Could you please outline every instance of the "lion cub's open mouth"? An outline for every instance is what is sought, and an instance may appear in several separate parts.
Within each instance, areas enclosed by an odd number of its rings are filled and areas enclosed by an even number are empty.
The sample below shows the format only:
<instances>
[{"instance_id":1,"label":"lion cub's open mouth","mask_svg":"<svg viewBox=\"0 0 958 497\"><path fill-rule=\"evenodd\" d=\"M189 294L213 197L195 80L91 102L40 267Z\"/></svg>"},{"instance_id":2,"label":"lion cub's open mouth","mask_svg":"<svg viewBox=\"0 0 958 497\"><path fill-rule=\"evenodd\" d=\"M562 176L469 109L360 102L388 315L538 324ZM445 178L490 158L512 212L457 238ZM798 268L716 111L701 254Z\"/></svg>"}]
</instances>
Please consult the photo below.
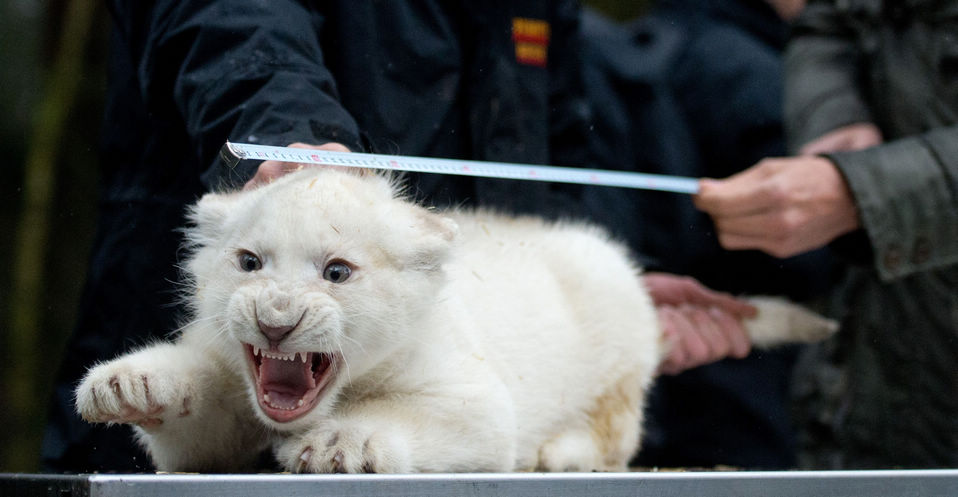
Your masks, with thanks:
<instances>
[{"instance_id":1,"label":"lion cub's open mouth","mask_svg":"<svg viewBox=\"0 0 958 497\"><path fill-rule=\"evenodd\" d=\"M270 418L278 422L287 422L292 421L308 413L318 402L325 386L329 384L334 374L334 355L315 352L300 352L285 354L260 349L248 344L243 344L252 372L256 387L258 402L263 412Z\"/></svg>"}]
</instances>

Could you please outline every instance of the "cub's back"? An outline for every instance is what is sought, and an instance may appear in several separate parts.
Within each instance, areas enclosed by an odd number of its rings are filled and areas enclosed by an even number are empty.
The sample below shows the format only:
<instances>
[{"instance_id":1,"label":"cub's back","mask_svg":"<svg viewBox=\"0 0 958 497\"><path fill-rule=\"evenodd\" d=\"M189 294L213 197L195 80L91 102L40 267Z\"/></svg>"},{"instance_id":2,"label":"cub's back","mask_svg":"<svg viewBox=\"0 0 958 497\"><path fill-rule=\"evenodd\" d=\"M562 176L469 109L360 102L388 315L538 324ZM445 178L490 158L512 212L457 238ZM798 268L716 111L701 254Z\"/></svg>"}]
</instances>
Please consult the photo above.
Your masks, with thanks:
<instances>
[{"instance_id":1,"label":"cub's back","mask_svg":"<svg viewBox=\"0 0 958 497\"><path fill-rule=\"evenodd\" d=\"M478 329L484 353L501 364L503 379L515 398L518 419L538 419L542 433L520 426L520 436L529 438L527 446L539 446L535 436L548 437L550 428L591 409L595 399L621 378L637 374L651 379L660 355L658 325L650 299L641 284L638 271L622 245L611 241L602 229L575 223L550 223L534 218L512 218L481 211L453 213L451 217L459 224L459 243L448 268L451 289L463 298Z\"/></svg>"}]
</instances>

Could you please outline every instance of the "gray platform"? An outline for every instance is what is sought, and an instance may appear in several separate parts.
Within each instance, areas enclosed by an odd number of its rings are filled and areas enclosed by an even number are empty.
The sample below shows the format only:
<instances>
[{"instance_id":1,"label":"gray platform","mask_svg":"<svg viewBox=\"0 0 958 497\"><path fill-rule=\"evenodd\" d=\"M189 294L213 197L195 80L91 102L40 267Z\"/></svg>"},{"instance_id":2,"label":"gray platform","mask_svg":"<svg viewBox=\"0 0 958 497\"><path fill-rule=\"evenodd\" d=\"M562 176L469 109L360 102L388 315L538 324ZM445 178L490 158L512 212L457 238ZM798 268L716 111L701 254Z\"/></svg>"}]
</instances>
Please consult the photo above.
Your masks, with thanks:
<instances>
[{"instance_id":1,"label":"gray platform","mask_svg":"<svg viewBox=\"0 0 958 497\"><path fill-rule=\"evenodd\" d=\"M958 470L932 470L925 471L763 472L669 472L537 474L343 475L195 475L190 474L128 475L68 475L0 474L0 497L14 496L89 497L153 496L157 497L226 496L413 496L426 497L473 496L525 497L530 496L663 496L687 497L812 496L816 497L863 496L958 497Z\"/></svg>"}]
</instances>

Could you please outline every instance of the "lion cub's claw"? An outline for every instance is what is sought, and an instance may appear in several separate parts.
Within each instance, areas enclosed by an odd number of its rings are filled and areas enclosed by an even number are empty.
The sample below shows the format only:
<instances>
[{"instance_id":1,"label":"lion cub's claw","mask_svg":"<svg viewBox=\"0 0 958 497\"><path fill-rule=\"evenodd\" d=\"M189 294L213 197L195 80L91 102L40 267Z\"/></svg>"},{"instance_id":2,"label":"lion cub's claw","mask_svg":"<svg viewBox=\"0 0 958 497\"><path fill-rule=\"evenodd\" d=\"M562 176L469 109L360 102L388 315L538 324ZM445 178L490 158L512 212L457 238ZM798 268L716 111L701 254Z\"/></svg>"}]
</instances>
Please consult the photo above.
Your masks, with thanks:
<instances>
[{"instance_id":1,"label":"lion cub's claw","mask_svg":"<svg viewBox=\"0 0 958 497\"><path fill-rule=\"evenodd\" d=\"M109 423L136 424L147 429L161 426L164 422L164 418L189 416L192 396L192 386L175 375L158 372L149 372L147 368L134 366L123 361L116 361L96 367L89 372L77 390L76 404L78 412L84 420L97 423Z\"/></svg>"},{"instance_id":2,"label":"lion cub's claw","mask_svg":"<svg viewBox=\"0 0 958 497\"><path fill-rule=\"evenodd\" d=\"M362 426L336 422L328 422L302 436L292 437L281 444L277 451L277 459L284 463L289 471L297 473L405 473L411 470L408 451L402 440L390 431L376 431L367 429Z\"/></svg>"}]
</instances>

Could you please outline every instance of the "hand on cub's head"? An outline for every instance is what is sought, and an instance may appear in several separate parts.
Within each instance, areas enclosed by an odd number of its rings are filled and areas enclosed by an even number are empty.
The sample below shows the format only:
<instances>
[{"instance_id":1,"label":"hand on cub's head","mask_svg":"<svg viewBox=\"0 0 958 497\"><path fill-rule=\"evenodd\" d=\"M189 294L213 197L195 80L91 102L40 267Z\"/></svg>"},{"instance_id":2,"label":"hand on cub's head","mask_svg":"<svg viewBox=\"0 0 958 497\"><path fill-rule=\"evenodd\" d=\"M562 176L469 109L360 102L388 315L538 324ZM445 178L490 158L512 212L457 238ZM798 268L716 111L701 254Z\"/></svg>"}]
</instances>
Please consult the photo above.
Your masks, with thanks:
<instances>
[{"instance_id":1,"label":"hand on cub's head","mask_svg":"<svg viewBox=\"0 0 958 497\"><path fill-rule=\"evenodd\" d=\"M269 160L260 164L254 176L244 186L244 190L249 190L270 182L290 172L296 171L305 167L325 167L320 165L303 163ZM339 152L351 152L347 147L339 143L332 142L321 145L312 145L298 142L289 145L290 148L311 149Z\"/></svg>"}]
</instances>

